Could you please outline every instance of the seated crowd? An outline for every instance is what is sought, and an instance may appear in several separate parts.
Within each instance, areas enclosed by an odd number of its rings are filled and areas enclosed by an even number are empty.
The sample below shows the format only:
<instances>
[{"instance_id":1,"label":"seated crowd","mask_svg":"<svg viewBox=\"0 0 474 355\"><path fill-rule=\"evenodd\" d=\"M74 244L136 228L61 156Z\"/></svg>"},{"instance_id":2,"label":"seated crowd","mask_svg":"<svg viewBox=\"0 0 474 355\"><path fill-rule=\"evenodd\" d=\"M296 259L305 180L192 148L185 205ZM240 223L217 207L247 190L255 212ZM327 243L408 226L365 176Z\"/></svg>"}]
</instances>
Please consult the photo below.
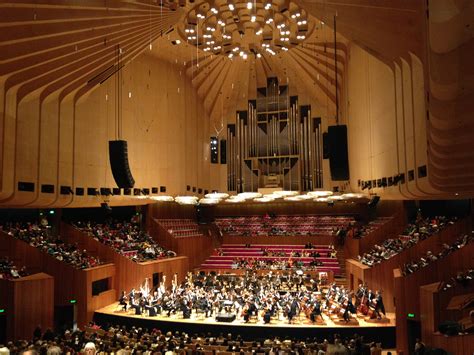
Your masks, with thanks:
<instances>
[{"instance_id":1,"label":"seated crowd","mask_svg":"<svg viewBox=\"0 0 474 355\"><path fill-rule=\"evenodd\" d=\"M386 239L381 245L376 245L369 251L362 255L358 255L357 259L364 264L371 267L378 264L384 260L387 260L418 243L419 241L424 240L457 221L456 218L440 217L436 217L434 218L418 218L416 222L408 225L402 235L397 238Z\"/></svg>"},{"instance_id":2,"label":"seated crowd","mask_svg":"<svg viewBox=\"0 0 474 355\"><path fill-rule=\"evenodd\" d=\"M464 235L459 237L455 242L450 245L443 243L442 249L439 253L435 254L430 251L427 252L426 255L417 260L410 262L406 263L401 269L404 276L415 272L418 270L427 266L438 259L443 258L455 251L462 248L472 241L474 240L474 232L470 235Z\"/></svg>"},{"instance_id":3,"label":"seated crowd","mask_svg":"<svg viewBox=\"0 0 474 355\"><path fill-rule=\"evenodd\" d=\"M460 285L464 287L467 287L474 278L474 269L469 269L469 270L462 272L458 272L456 276L457 277L453 277L449 280L443 284L443 286L442 290L445 291L457 285Z\"/></svg>"},{"instance_id":4,"label":"seated crowd","mask_svg":"<svg viewBox=\"0 0 474 355\"><path fill-rule=\"evenodd\" d=\"M309 236L328 235L335 235L343 231L345 236L347 231L355 222L353 217L349 216L296 216L284 215L278 216L274 214L266 214L262 216L250 216L228 217L217 218L215 222L221 233L232 235L251 236L287 236L304 235Z\"/></svg>"},{"instance_id":5,"label":"seated crowd","mask_svg":"<svg viewBox=\"0 0 474 355\"><path fill-rule=\"evenodd\" d=\"M5 280L17 279L28 275L28 273L25 266L24 266L20 269L17 268L12 261L7 258L0 258L0 279L7 279Z\"/></svg>"},{"instance_id":6,"label":"seated crowd","mask_svg":"<svg viewBox=\"0 0 474 355\"><path fill-rule=\"evenodd\" d=\"M349 338L343 338L338 334L334 334L332 339L307 338L303 340L284 338L270 335L265 339L247 340L240 336L229 333L216 336L209 334L189 334L178 331L165 333L157 329L149 330L144 328L119 326L108 326L103 329L92 323L86 330L67 330L63 333L57 334L48 329L43 335L40 329L36 329L33 341L20 340L7 343L6 346L0 345L0 350L14 354L27 354L31 355L44 354L66 354L83 353L92 355L97 354L164 354L168 355L183 354L227 353L240 354L305 354L330 355L335 354L360 355L381 354L381 344L371 343L366 342L363 336L355 334Z\"/></svg>"},{"instance_id":7,"label":"seated crowd","mask_svg":"<svg viewBox=\"0 0 474 355\"><path fill-rule=\"evenodd\" d=\"M95 239L103 244L110 246L120 254L125 256L136 262L141 262L176 256L175 252L166 249L157 244L147 232L141 230L139 224L121 221L116 221L104 224L78 222L74 223L76 227L90 234Z\"/></svg>"},{"instance_id":8,"label":"seated crowd","mask_svg":"<svg viewBox=\"0 0 474 355\"><path fill-rule=\"evenodd\" d=\"M262 269L277 270L290 270L294 268L298 269L303 268L306 270L316 269L316 267L325 265L316 258L315 258L306 264L303 260L284 259L279 260L277 259L267 259L245 258L236 258L233 260L232 269L245 269L258 270Z\"/></svg>"},{"instance_id":9,"label":"seated crowd","mask_svg":"<svg viewBox=\"0 0 474 355\"><path fill-rule=\"evenodd\" d=\"M34 223L10 223L0 227L2 229L10 235L29 244L30 245L47 253L58 260L65 262L78 269L84 269L94 267L103 263L97 258L88 254L86 250L81 250L75 245L64 242L59 236L56 237L51 235L50 230L47 225L42 225Z\"/></svg>"}]
</instances>

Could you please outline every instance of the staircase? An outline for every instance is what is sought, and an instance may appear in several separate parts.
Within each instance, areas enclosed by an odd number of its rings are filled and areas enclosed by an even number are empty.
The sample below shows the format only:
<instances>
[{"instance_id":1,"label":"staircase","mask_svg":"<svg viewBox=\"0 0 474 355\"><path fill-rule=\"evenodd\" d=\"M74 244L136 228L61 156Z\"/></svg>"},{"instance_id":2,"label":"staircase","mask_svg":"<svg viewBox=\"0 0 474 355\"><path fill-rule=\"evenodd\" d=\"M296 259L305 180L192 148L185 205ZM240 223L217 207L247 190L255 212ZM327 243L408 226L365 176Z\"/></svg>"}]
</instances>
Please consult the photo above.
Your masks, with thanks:
<instances>
[{"instance_id":1,"label":"staircase","mask_svg":"<svg viewBox=\"0 0 474 355\"><path fill-rule=\"evenodd\" d=\"M340 270L338 274L336 275L335 276L335 280L338 285L344 285L345 288L349 288L349 281L346 276L346 259L343 247L338 247L337 252L337 257L339 265Z\"/></svg>"}]
</instances>

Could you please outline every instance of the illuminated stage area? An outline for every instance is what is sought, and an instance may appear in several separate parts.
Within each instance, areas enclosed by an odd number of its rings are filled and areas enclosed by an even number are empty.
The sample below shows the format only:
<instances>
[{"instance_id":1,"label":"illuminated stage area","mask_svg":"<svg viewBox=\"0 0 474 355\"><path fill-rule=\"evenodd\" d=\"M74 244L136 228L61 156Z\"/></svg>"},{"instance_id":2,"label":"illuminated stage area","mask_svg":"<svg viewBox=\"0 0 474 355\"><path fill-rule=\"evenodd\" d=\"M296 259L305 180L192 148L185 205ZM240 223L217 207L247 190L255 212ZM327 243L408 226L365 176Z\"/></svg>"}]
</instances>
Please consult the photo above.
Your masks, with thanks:
<instances>
[{"instance_id":1,"label":"illuminated stage area","mask_svg":"<svg viewBox=\"0 0 474 355\"><path fill-rule=\"evenodd\" d=\"M215 316L206 318L202 314L197 315L193 312L190 319L183 319L181 312L170 316L162 315L151 317L143 315L136 315L131 311L123 312L117 302L106 307L96 310L93 320L100 325L105 326L109 324L114 325L123 325L141 327L152 329L157 328L163 331L172 331L179 329L189 334L210 334L215 335L231 333L234 335L238 334L249 339L257 339L278 336L282 338L288 337L297 339L316 338L320 340L332 338L335 333L339 334L344 337L349 337L355 334L363 335L366 341L373 341L382 342L384 347L395 347L395 315L387 312L387 318L380 321L374 320L367 320L360 316L356 317L348 323L332 319L323 313L324 322L313 323L302 313L294 319L293 324L288 324L288 320L282 316L278 319L273 318L269 324L264 324L263 319L259 315L258 320L254 317L246 324L241 316L231 322L217 322Z\"/></svg>"}]
</instances>

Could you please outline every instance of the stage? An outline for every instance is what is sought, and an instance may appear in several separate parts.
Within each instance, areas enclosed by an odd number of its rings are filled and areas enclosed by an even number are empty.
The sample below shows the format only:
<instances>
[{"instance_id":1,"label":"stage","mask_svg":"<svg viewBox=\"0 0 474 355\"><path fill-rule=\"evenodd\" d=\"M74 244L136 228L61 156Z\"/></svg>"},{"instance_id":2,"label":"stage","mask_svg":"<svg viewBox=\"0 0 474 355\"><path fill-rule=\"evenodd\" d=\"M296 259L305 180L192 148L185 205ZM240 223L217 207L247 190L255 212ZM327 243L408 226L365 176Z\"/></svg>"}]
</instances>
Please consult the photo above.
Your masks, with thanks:
<instances>
[{"instance_id":1,"label":"stage","mask_svg":"<svg viewBox=\"0 0 474 355\"><path fill-rule=\"evenodd\" d=\"M348 337L357 334L363 335L366 341L382 342L384 348L395 347L395 317L394 313L388 313L387 318L381 321L371 321L358 317L356 322L347 323L332 320L327 315L323 315L325 324L313 324L302 313L293 324L289 324L287 319L274 319L268 324L264 324L260 316L258 320L253 319L246 324L243 319L239 318L231 322L217 322L215 316L206 318L201 315L196 316L194 311L190 319L183 319L181 313L173 314L169 317L162 315L151 317L144 315L136 315L131 311L122 311L117 302L106 307L96 310L94 316L94 321L100 325L104 326L108 324L134 326L149 328L157 328L163 331L183 331L189 334L200 333L216 335L230 333L234 335L238 334L247 339L259 339L274 336L286 337L303 339L316 337L320 340L332 338L335 333Z\"/></svg>"}]
</instances>

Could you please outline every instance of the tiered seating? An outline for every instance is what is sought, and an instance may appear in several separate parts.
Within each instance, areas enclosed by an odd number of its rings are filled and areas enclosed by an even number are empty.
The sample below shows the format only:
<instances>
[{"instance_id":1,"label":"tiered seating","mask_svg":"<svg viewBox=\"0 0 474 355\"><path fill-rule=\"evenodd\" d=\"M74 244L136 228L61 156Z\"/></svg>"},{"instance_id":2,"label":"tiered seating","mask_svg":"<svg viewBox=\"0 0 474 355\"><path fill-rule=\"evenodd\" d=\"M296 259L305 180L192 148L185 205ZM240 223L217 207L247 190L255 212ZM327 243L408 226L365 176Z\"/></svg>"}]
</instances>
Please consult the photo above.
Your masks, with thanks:
<instances>
[{"instance_id":1,"label":"tiered seating","mask_svg":"<svg viewBox=\"0 0 474 355\"><path fill-rule=\"evenodd\" d=\"M69 330L65 333L55 334L48 329L43 336L40 329L35 332L35 338L31 341L19 341L9 344L5 351L15 354L27 350L31 352L54 354L58 353L123 354L137 353L138 354L220 354L224 355L241 354L316 354L324 353L331 354L353 353L360 354L368 353L375 354L381 354L381 344L365 343L365 339L355 334L350 338L346 339L337 334L323 342L315 338L309 338L304 341L298 339L282 338L269 335L265 340L261 339L257 340L230 333L218 336L189 334L180 331L163 333L157 329L150 331L145 328L112 327L103 329L93 324L82 332ZM44 341L38 341L41 337Z\"/></svg>"},{"instance_id":2,"label":"tiered seating","mask_svg":"<svg viewBox=\"0 0 474 355\"><path fill-rule=\"evenodd\" d=\"M317 270L322 271L332 271L336 274L340 273L340 268L338 260L335 256L335 250L329 246L313 246L309 249L302 245L255 245L223 244L216 254L211 256L201 265L201 269L230 269L239 267L239 262L245 260L251 263L262 261L272 261L268 264L282 264L288 265L290 259L293 265L300 263L306 268L313 268L310 264L316 260L322 263L322 266L317 266ZM320 256L315 258L317 252ZM272 266L276 269L277 265Z\"/></svg>"},{"instance_id":3,"label":"tiered seating","mask_svg":"<svg viewBox=\"0 0 474 355\"><path fill-rule=\"evenodd\" d=\"M33 223L19 224L15 224L11 223L4 226L0 226L1 229L10 235L52 256L58 260L69 264L78 269L85 269L94 267L103 264L103 262L97 258L91 255L85 250L81 250L75 245L66 243L59 237L54 237L50 235L50 228L42 225Z\"/></svg>"},{"instance_id":4,"label":"tiered seating","mask_svg":"<svg viewBox=\"0 0 474 355\"><path fill-rule=\"evenodd\" d=\"M347 216L290 216L284 215L272 217L268 216L247 216L233 217L217 218L215 222L222 233L229 235L246 236L269 235L286 235L290 236L301 235L315 236L322 235L330 235L334 234L341 228L346 228L354 221L353 217Z\"/></svg>"},{"instance_id":5,"label":"tiered seating","mask_svg":"<svg viewBox=\"0 0 474 355\"><path fill-rule=\"evenodd\" d=\"M24 266L20 269L18 269L16 265L12 261L7 258L1 258L0 256L0 279L6 279L8 280L20 278L28 275L28 273L25 266Z\"/></svg>"},{"instance_id":6,"label":"tiered seating","mask_svg":"<svg viewBox=\"0 0 474 355\"><path fill-rule=\"evenodd\" d=\"M370 267L378 264L393 257L401 252L434 235L438 232L444 229L450 225L453 225L457 218L437 217L433 219L428 218L424 219L419 218L415 223L409 224L403 233L397 238L386 239L381 245L375 245L372 250L357 257L360 262Z\"/></svg>"},{"instance_id":7,"label":"tiered seating","mask_svg":"<svg viewBox=\"0 0 474 355\"><path fill-rule=\"evenodd\" d=\"M118 253L136 262L150 261L170 257L176 257L175 251L168 250L157 244L155 240L146 232L141 230L138 224L123 221L105 224L98 224L79 222L74 223L75 227L88 234L98 241L113 248Z\"/></svg>"},{"instance_id":8,"label":"tiered seating","mask_svg":"<svg viewBox=\"0 0 474 355\"><path fill-rule=\"evenodd\" d=\"M382 227L388 222L394 218L392 217L379 217L374 220L369 222L368 224L360 226L355 230L354 234L354 238L362 238L377 230Z\"/></svg>"},{"instance_id":9,"label":"tiered seating","mask_svg":"<svg viewBox=\"0 0 474 355\"><path fill-rule=\"evenodd\" d=\"M191 237L200 236L204 235L200 232L199 226L194 220L190 219L157 219L157 222L172 235L176 238Z\"/></svg>"}]
</instances>

